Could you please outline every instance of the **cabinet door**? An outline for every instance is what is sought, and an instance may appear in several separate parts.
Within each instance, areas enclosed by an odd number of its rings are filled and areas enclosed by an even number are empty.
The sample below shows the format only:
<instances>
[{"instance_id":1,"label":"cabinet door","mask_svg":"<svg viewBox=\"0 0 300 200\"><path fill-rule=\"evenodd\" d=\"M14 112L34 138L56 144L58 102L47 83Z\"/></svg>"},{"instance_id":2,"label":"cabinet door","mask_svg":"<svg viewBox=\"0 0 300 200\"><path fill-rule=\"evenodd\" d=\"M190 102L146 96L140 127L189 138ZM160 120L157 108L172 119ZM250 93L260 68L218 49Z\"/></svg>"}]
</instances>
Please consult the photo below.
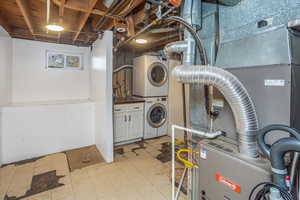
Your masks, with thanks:
<instances>
[{"instance_id":1,"label":"cabinet door","mask_svg":"<svg viewBox=\"0 0 300 200\"><path fill-rule=\"evenodd\" d=\"M123 111L124 112L115 112L114 115L114 143L119 142L127 140L128 134L127 136L128 124L128 118L127 113Z\"/></svg>"},{"instance_id":2,"label":"cabinet door","mask_svg":"<svg viewBox=\"0 0 300 200\"><path fill-rule=\"evenodd\" d=\"M141 138L143 137L143 131L144 125L143 114L143 110L130 110L132 111L128 111L129 126L128 127L128 139L132 139Z\"/></svg>"}]
</instances>

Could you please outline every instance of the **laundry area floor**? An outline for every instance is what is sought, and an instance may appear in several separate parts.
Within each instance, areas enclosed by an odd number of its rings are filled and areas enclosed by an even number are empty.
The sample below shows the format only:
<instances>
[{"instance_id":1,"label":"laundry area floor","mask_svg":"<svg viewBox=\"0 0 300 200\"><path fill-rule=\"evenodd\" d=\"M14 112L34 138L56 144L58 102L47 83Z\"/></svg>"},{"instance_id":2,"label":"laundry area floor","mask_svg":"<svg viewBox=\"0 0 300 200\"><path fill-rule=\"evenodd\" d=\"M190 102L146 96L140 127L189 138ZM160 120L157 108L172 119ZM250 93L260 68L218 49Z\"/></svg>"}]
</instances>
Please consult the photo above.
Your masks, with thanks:
<instances>
[{"instance_id":1,"label":"laundry area floor","mask_svg":"<svg viewBox=\"0 0 300 200\"><path fill-rule=\"evenodd\" d=\"M11 200L19 199L34 200L130 200L167 200L171 198L171 181L170 176L171 172L170 151L165 148L170 144L170 137L165 136L160 138L118 147L115 148L115 163L109 163L101 162L70 172L70 167L68 163L67 154L63 153L52 154L29 162L9 165L0 168L0 199ZM180 199L185 199L185 194L181 193Z\"/></svg>"}]
</instances>

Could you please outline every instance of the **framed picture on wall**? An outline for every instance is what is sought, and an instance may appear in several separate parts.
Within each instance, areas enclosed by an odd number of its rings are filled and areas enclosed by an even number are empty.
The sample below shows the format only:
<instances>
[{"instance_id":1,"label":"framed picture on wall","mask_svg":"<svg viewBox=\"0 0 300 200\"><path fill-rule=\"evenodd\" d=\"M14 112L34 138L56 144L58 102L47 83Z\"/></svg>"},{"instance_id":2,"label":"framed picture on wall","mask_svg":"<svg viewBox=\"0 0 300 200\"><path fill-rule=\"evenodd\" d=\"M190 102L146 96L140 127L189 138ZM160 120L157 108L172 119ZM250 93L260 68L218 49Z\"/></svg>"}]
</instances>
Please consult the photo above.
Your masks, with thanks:
<instances>
[{"instance_id":1,"label":"framed picture on wall","mask_svg":"<svg viewBox=\"0 0 300 200\"><path fill-rule=\"evenodd\" d=\"M83 54L78 53L74 53L54 51L48 51L47 49L46 56L46 68L49 69L62 69L79 70L83 70Z\"/></svg>"},{"instance_id":2,"label":"framed picture on wall","mask_svg":"<svg viewBox=\"0 0 300 200\"><path fill-rule=\"evenodd\" d=\"M64 54L51 52L48 52L47 55L47 68L53 68L51 69L56 68L64 68L65 64L65 58Z\"/></svg>"},{"instance_id":3,"label":"framed picture on wall","mask_svg":"<svg viewBox=\"0 0 300 200\"><path fill-rule=\"evenodd\" d=\"M82 66L81 57L80 55L66 55L66 67L74 68L77 69L81 69Z\"/></svg>"}]
</instances>

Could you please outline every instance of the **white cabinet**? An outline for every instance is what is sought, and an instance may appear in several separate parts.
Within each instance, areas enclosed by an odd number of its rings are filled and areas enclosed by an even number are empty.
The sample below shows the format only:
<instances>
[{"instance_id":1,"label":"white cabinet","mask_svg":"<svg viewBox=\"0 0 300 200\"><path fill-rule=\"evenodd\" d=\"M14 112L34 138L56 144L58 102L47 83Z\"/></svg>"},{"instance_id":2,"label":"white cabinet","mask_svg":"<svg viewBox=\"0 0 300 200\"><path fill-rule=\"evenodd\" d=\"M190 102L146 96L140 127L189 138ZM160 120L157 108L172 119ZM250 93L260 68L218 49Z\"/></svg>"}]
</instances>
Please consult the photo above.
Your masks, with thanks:
<instances>
[{"instance_id":1,"label":"white cabinet","mask_svg":"<svg viewBox=\"0 0 300 200\"><path fill-rule=\"evenodd\" d=\"M133 140L140 139L143 137L144 121L144 104L142 103L133 103L131 104L119 104L114 106L114 143L120 143Z\"/></svg>"}]
</instances>

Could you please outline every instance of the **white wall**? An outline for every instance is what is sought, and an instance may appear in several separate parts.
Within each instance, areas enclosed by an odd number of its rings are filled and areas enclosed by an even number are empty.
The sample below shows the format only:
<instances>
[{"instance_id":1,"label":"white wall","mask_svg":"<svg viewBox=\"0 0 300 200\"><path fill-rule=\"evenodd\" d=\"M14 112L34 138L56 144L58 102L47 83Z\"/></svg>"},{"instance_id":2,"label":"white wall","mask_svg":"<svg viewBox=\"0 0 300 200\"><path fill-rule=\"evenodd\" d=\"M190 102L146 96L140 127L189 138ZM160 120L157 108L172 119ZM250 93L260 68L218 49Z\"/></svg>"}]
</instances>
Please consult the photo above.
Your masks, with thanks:
<instances>
[{"instance_id":1,"label":"white wall","mask_svg":"<svg viewBox=\"0 0 300 200\"><path fill-rule=\"evenodd\" d=\"M92 68L91 73L92 77L92 93L92 99L95 103L95 138L96 144L98 148L107 162L113 162L113 144L112 105L112 67L112 59L113 35L111 31L106 31L104 35L102 40L98 40L94 43L92 55Z\"/></svg>"},{"instance_id":2,"label":"white wall","mask_svg":"<svg viewBox=\"0 0 300 200\"><path fill-rule=\"evenodd\" d=\"M2 127L1 120L2 118L1 107L8 104L10 102L11 98L11 71L12 51L12 40L7 32L0 26L0 127ZM2 161L2 146L1 141L3 141L2 134L0 128L0 167L3 162Z\"/></svg>"},{"instance_id":3,"label":"white wall","mask_svg":"<svg viewBox=\"0 0 300 200\"><path fill-rule=\"evenodd\" d=\"M0 144L2 147L2 159L3 163L8 163L36 157L72 149L95 144L94 137L93 121L94 109L94 104L90 102L75 102L71 103L65 104L41 105L11 106L2 108L2 126L0 127L2 134L2 140Z\"/></svg>"},{"instance_id":4,"label":"white wall","mask_svg":"<svg viewBox=\"0 0 300 200\"><path fill-rule=\"evenodd\" d=\"M8 163L89 145L96 144L98 148L107 162L113 162L112 88L112 45L113 36L112 32L105 32L103 40L96 40L94 47L93 57L91 57L90 48L81 48L73 46L47 43L17 39L12 39L10 48L3 47L7 40L0 40L0 101L5 102L0 110L0 163ZM46 70L46 50L82 53L84 54L84 71L58 70ZM4 66L10 66L8 72ZM7 83L3 84L5 79L12 84ZM5 85L5 90L1 88Z\"/></svg>"},{"instance_id":5,"label":"white wall","mask_svg":"<svg viewBox=\"0 0 300 200\"><path fill-rule=\"evenodd\" d=\"M9 103L11 99L11 64L12 46L12 41L10 37L8 36L1 36L0 34L0 106L5 105Z\"/></svg>"},{"instance_id":6,"label":"white wall","mask_svg":"<svg viewBox=\"0 0 300 200\"><path fill-rule=\"evenodd\" d=\"M13 39L12 88L12 103L26 102L49 101L63 100L86 99L90 98L90 48L84 47L78 47L69 45L57 44L25 40L17 39ZM46 70L46 51L48 50L60 51L67 52L80 53L84 54L84 70Z\"/></svg>"}]
</instances>

